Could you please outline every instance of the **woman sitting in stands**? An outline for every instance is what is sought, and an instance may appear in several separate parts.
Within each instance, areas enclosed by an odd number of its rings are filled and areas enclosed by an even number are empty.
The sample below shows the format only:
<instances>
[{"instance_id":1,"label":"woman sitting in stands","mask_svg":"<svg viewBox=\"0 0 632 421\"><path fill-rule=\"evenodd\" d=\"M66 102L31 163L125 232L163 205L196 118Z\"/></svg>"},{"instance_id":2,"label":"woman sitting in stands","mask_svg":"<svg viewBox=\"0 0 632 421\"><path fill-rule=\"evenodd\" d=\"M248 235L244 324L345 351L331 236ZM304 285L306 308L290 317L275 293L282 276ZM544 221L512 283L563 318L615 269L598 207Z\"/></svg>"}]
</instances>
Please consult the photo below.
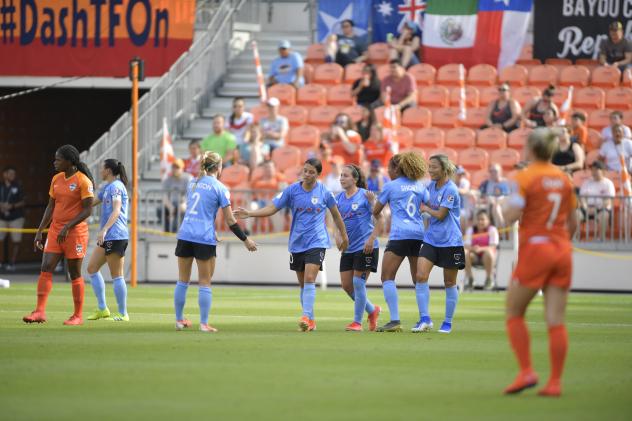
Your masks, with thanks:
<instances>
[{"instance_id":1,"label":"woman sitting in stands","mask_svg":"<svg viewBox=\"0 0 632 421\"><path fill-rule=\"evenodd\" d=\"M542 94L542 96L533 99L526 104L523 110L522 116L526 127L532 128L539 127L543 127L547 126L544 118L544 114L551 109L555 111L555 116L559 116L559 110L552 100L555 92L555 87L551 84Z\"/></svg>"},{"instance_id":2,"label":"woman sitting in stands","mask_svg":"<svg viewBox=\"0 0 632 421\"><path fill-rule=\"evenodd\" d=\"M421 42L417 24L413 21L406 21L402 27L401 32L398 37L389 40L390 54L390 59L399 59L404 67L404 68L408 68L413 65L420 63L419 54Z\"/></svg>"},{"instance_id":3,"label":"woman sitting in stands","mask_svg":"<svg viewBox=\"0 0 632 421\"><path fill-rule=\"evenodd\" d=\"M558 147L552 158L552 163L562 170L568 173L571 173L584 168L585 155L584 151L576 140L571 140L568 128L567 127L562 126L552 129L558 138Z\"/></svg>"},{"instance_id":4,"label":"woman sitting in stands","mask_svg":"<svg viewBox=\"0 0 632 421\"><path fill-rule=\"evenodd\" d=\"M519 104L516 100L511 98L510 86L505 82L498 87L498 99L490 103L487 110L487 115L485 124L480 128L482 129L494 127L504 130L506 132L510 132L519 127L521 115L521 108Z\"/></svg>"},{"instance_id":5,"label":"woman sitting in stands","mask_svg":"<svg viewBox=\"0 0 632 421\"><path fill-rule=\"evenodd\" d=\"M360 136L355 130L354 124L348 114L340 113L336 117L329 131L323 135L325 143L331 147L333 155L338 155L342 157L345 163L353 163L359 165L362 161L363 155L362 140Z\"/></svg>"}]
</instances>

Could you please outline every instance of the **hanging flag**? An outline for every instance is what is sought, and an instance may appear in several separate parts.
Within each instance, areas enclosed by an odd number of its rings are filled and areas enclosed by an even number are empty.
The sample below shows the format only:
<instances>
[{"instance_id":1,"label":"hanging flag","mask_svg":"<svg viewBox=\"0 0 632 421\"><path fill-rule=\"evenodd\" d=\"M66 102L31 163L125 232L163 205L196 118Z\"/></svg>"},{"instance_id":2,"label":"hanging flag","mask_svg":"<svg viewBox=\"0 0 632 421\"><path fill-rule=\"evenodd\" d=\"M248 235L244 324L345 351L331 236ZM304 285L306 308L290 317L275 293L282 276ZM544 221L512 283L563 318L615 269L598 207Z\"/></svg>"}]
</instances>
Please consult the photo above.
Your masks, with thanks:
<instances>
[{"instance_id":1,"label":"hanging flag","mask_svg":"<svg viewBox=\"0 0 632 421\"><path fill-rule=\"evenodd\" d=\"M560 109L561 117L557 124L561 125L566 125L569 120L572 102L574 86L570 86L568 90L568 94Z\"/></svg>"},{"instance_id":2,"label":"hanging flag","mask_svg":"<svg viewBox=\"0 0 632 421\"><path fill-rule=\"evenodd\" d=\"M260 60L260 58L256 41L252 41L252 45L256 74L259 92L261 102L263 103L267 101L267 91L264 77Z\"/></svg>"},{"instance_id":3,"label":"hanging flag","mask_svg":"<svg viewBox=\"0 0 632 421\"><path fill-rule=\"evenodd\" d=\"M161 180L165 180L171 173L171 166L175 159L175 157L172 144L172 140L168 130L167 120L165 116L163 119L163 125L162 138L160 152L160 170Z\"/></svg>"},{"instance_id":4,"label":"hanging flag","mask_svg":"<svg viewBox=\"0 0 632 421\"><path fill-rule=\"evenodd\" d=\"M349 19L354 22L354 32L356 36L362 37L366 38L368 32L369 20L369 12L370 2L363 0L318 0L318 21L317 25L319 42L324 42L330 34L342 34L341 22Z\"/></svg>"},{"instance_id":5,"label":"hanging flag","mask_svg":"<svg viewBox=\"0 0 632 421\"><path fill-rule=\"evenodd\" d=\"M621 192L624 197L631 198L632 196L632 184L631 180L630 175L627 168L627 163L623 153L620 153L619 156L621 167Z\"/></svg>"},{"instance_id":6,"label":"hanging flag","mask_svg":"<svg viewBox=\"0 0 632 421\"><path fill-rule=\"evenodd\" d=\"M426 0L373 0L372 8L373 42L385 42L389 34L397 35L400 31L406 21L410 21L415 22L420 30L423 30L423 24L424 14L426 10Z\"/></svg>"},{"instance_id":7,"label":"hanging flag","mask_svg":"<svg viewBox=\"0 0 632 421\"><path fill-rule=\"evenodd\" d=\"M392 152L397 154L398 150L398 143L396 137L397 130L399 127L399 113L395 106L392 105L391 98L391 87L386 87L384 99L384 112L382 118L382 128L383 142L391 144Z\"/></svg>"},{"instance_id":8,"label":"hanging flag","mask_svg":"<svg viewBox=\"0 0 632 421\"><path fill-rule=\"evenodd\" d=\"M466 104L466 100L465 77L465 68L462 63L459 66L459 82L460 86L459 109L460 107L458 118L461 121L465 121L467 117Z\"/></svg>"}]
</instances>

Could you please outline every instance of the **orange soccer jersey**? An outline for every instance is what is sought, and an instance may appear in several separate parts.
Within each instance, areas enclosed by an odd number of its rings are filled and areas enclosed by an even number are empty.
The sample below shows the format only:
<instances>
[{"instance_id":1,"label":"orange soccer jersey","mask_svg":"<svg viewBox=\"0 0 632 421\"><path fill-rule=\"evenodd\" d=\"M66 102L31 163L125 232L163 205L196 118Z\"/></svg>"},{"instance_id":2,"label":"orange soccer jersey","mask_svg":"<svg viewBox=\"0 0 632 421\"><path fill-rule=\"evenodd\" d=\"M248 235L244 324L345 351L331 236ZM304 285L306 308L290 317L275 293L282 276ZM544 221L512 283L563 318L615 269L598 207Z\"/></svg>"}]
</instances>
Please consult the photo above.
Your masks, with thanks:
<instances>
[{"instance_id":1,"label":"orange soccer jersey","mask_svg":"<svg viewBox=\"0 0 632 421\"><path fill-rule=\"evenodd\" d=\"M49 192L50 197L55 200L55 205L51 225L51 230L59 231L82 211L82 200L89 198L94 196L92 183L88 177L79 171L67 179L65 178L65 174L61 172L55 175L52 180ZM88 229L85 221L82 221L76 228Z\"/></svg>"}]
</instances>

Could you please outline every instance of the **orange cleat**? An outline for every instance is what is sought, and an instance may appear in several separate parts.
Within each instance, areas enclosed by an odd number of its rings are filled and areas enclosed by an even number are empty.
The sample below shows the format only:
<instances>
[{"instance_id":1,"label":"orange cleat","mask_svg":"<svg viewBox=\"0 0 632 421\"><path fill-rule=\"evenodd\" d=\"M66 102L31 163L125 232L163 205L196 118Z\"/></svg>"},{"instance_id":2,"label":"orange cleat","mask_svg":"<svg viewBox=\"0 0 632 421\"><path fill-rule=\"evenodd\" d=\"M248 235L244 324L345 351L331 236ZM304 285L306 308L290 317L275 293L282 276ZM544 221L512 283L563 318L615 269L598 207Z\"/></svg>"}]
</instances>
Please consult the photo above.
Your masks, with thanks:
<instances>
[{"instance_id":1,"label":"orange cleat","mask_svg":"<svg viewBox=\"0 0 632 421\"><path fill-rule=\"evenodd\" d=\"M210 325L206 324L200 324L199 330L203 332L211 333L215 333L219 330Z\"/></svg>"},{"instance_id":2,"label":"orange cleat","mask_svg":"<svg viewBox=\"0 0 632 421\"><path fill-rule=\"evenodd\" d=\"M346 326L345 330L348 331L357 332L361 332L362 330L362 326L360 323L353 321L355 322L353 322Z\"/></svg>"},{"instance_id":3,"label":"orange cleat","mask_svg":"<svg viewBox=\"0 0 632 421\"><path fill-rule=\"evenodd\" d=\"M177 320L175 326L177 331L183 330L183 329L191 327L192 324L191 323L188 319L184 319L180 320Z\"/></svg>"},{"instance_id":4,"label":"orange cleat","mask_svg":"<svg viewBox=\"0 0 632 421\"><path fill-rule=\"evenodd\" d=\"M540 389L538 393L539 396L548 397L560 397L561 395L561 386L559 382L560 381L549 381L544 388Z\"/></svg>"},{"instance_id":5,"label":"orange cleat","mask_svg":"<svg viewBox=\"0 0 632 421\"><path fill-rule=\"evenodd\" d=\"M377 327L378 319L381 312L381 307L376 305L374 307L374 311L368 315L367 319L369 326L369 331L375 331Z\"/></svg>"},{"instance_id":6,"label":"orange cleat","mask_svg":"<svg viewBox=\"0 0 632 421\"><path fill-rule=\"evenodd\" d=\"M524 373L519 373L513 383L503 390L505 394L515 394L521 392L526 389L536 386L538 382L538 378L536 374L532 371Z\"/></svg>"},{"instance_id":7,"label":"orange cleat","mask_svg":"<svg viewBox=\"0 0 632 421\"><path fill-rule=\"evenodd\" d=\"M299 327L300 331L305 332L312 331L316 330L316 325L315 320L311 320L306 316L302 316L299 322Z\"/></svg>"},{"instance_id":8,"label":"orange cleat","mask_svg":"<svg viewBox=\"0 0 632 421\"><path fill-rule=\"evenodd\" d=\"M83 319L79 316L73 314L69 319L63 322L64 325L72 326L76 326L84 324L83 323Z\"/></svg>"},{"instance_id":9,"label":"orange cleat","mask_svg":"<svg viewBox=\"0 0 632 421\"><path fill-rule=\"evenodd\" d=\"M23 317L23 321L26 323L43 323L47 321L46 314L42 311L34 310L36 311L31 312L30 314Z\"/></svg>"}]
</instances>

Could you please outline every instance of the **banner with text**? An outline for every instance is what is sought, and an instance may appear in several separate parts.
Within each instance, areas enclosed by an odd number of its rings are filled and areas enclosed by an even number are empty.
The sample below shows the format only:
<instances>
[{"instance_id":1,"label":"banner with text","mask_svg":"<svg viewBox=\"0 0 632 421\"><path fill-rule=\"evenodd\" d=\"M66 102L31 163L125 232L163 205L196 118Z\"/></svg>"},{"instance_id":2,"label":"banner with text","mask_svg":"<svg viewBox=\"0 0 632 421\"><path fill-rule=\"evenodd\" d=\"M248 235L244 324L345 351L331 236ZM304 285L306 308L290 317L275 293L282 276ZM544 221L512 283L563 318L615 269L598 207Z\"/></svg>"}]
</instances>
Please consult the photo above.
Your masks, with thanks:
<instances>
[{"instance_id":1,"label":"banner with text","mask_svg":"<svg viewBox=\"0 0 632 421\"><path fill-rule=\"evenodd\" d=\"M191 46L195 13L195 0L0 0L0 75L27 76L87 76L122 77L128 74L128 61L136 55L145 61L145 76L159 76L166 72L174 61Z\"/></svg>"}]
</instances>

